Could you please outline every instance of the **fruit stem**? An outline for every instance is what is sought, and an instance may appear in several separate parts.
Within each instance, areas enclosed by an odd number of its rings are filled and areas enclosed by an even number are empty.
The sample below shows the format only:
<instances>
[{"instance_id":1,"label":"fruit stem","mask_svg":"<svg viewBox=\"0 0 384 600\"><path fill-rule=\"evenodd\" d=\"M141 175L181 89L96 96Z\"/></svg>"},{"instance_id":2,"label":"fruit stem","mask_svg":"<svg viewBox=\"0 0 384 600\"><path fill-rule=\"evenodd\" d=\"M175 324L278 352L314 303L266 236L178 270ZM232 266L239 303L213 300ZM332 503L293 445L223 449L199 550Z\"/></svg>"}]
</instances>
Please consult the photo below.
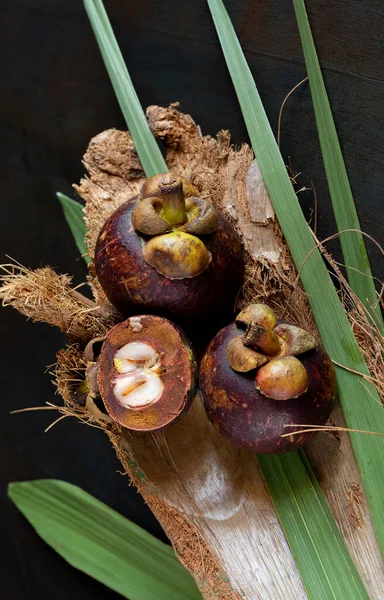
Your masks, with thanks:
<instances>
[{"instance_id":1,"label":"fruit stem","mask_svg":"<svg viewBox=\"0 0 384 600\"><path fill-rule=\"evenodd\" d=\"M167 223L173 227L180 226L187 222L187 218L184 193L183 192L182 182L175 179L168 184L161 184L161 196L163 203L163 213L162 217Z\"/></svg>"},{"instance_id":2,"label":"fruit stem","mask_svg":"<svg viewBox=\"0 0 384 600\"><path fill-rule=\"evenodd\" d=\"M245 345L256 351L258 351L268 356L275 355L280 351L280 342L278 337L272 330L267 327L264 327L258 324L252 324L247 327L246 333L243 339Z\"/></svg>"}]
</instances>

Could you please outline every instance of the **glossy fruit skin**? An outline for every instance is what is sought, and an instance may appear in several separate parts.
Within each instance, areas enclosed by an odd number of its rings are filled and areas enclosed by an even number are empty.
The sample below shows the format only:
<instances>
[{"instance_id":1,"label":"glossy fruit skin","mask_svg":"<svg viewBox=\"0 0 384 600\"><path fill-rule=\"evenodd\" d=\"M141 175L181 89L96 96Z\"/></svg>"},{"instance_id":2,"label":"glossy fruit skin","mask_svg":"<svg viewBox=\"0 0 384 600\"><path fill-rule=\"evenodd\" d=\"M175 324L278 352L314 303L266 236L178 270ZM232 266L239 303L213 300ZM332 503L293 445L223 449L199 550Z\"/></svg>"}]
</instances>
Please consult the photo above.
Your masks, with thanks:
<instances>
[{"instance_id":1,"label":"glossy fruit skin","mask_svg":"<svg viewBox=\"0 0 384 600\"><path fill-rule=\"evenodd\" d=\"M208 417L221 434L237 445L259 453L281 453L296 449L310 440L315 433L306 433L284 438L280 436L295 429L284 428L285 424L299 424L324 425L335 405L336 391L335 372L331 361L320 344L315 349L298 356L308 372L310 383L308 390L296 399L277 401L263 395L255 388L255 371L240 374L231 368L227 359L226 348L229 341L245 332L232 323L220 331L209 345L201 362L199 383Z\"/></svg>"},{"instance_id":2,"label":"glossy fruit skin","mask_svg":"<svg viewBox=\"0 0 384 600\"><path fill-rule=\"evenodd\" d=\"M240 239L232 226L220 213L218 231L210 235L200 237L212 255L212 261L204 271L195 277L173 280L160 274L143 259L142 245L151 238L137 233L132 226L131 216L138 198L133 198L125 203L114 212L104 225L97 240L94 260L97 277L110 302L124 315L132 315L135 311L135 307L145 308L146 312L194 317L220 311L226 306L233 306L238 291L243 282L244 271Z\"/></svg>"}]
</instances>

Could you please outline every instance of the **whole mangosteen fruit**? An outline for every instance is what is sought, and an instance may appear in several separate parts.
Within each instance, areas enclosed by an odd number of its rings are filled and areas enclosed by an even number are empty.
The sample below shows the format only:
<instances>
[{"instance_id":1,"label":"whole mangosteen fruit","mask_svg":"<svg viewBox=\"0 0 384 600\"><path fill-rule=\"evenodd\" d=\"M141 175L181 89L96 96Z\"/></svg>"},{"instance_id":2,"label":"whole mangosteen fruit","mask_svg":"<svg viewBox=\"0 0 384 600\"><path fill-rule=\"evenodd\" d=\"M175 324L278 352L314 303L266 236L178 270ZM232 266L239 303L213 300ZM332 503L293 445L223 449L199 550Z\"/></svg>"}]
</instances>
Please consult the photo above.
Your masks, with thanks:
<instances>
[{"instance_id":1,"label":"whole mangosteen fruit","mask_svg":"<svg viewBox=\"0 0 384 600\"><path fill-rule=\"evenodd\" d=\"M314 431L281 437L301 430L300 424L315 426L325 424L334 406L336 395L335 373L332 362L322 347L311 334L291 324L279 322L272 309L264 304L251 304L239 314L235 322L222 329L209 345L201 362L199 382L207 415L215 427L235 444L260 453L280 453L295 449L303 445L313 437Z\"/></svg>"},{"instance_id":2,"label":"whole mangosteen fruit","mask_svg":"<svg viewBox=\"0 0 384 600\"><path fill-rule=\"evenodd\" d=\"M193 350L189 342L180 328L166 319L150 315L140 315L128 319L112 328L105 337L98 360L97 371L98 388L105 407L110 417L115 421L128 429L140 431L154 431L162 428L178 419L189 406L196 392L197 386L197 367Z\"/></svg>"},{"instance_id":3,"label":"whole mangosteen fruit","mask_svg":"<svg viewBox=\"0 0 384 600\"><path fill-rule=\"evenodd\" d=\"M153 177L145 182L139 196L131 198L116 210L105 223L97 240L94 260L97 277L110 302L123 314L132 314L138 306L147 308L149 312L186 316L190 318L224 310L233 305L237 293L243 282L243 264L240 240L232 225L208 202L198 197L196 191L190 182L184 178L165 173Z\"/></svg>"}]
</instances>

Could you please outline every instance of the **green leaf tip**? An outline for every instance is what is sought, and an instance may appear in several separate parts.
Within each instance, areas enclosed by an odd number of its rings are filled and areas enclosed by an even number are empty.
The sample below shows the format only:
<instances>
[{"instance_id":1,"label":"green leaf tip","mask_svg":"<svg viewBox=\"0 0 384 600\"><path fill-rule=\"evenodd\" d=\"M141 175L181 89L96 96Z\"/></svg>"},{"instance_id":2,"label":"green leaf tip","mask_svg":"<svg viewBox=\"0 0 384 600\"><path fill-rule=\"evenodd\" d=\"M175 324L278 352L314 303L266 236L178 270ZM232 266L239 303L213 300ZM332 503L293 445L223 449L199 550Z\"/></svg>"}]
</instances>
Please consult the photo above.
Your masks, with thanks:
<instances>
[{"instance_id":1,"label":"green leaf tip","mask_svg":"<svg viewBox=\"0 0 384 600\"><path fill-rule=\"evenodd\" d=\"M280 455L265 455L258 458L280 521L308 594L310 600L339 599L370 600L368 595L350 556L328 505L304 452L296 451Z\"/></svg>"},{"instance_id":2,"label":"green leaf tip","mask_svg":"<svg viewBox=\"0 0 384 600\"><path fill-rule=\"evenodd\" d=\"M88 265L90 261L87 248L84 241L86 233L86 228L83 217L83 209L82 205L64 194L56 191L56 195L62 207L66 221L70 229L78 249L81 255Z\"/></svg>"},{"instance_id":3,"label":"green leaf tip","mask_svg":"<svg viewBox=\"0 0 384 600\"><path fill-rule=\"evenodd\" d=\"M130 600L201 600L201 596L192 578L177 559L171 547L158 540L142 529L77 486L58 480L43 479L29 482L10 483L8 487L8 496L31 524L42 539L74 567L86 573Z\"/></svg>"}]
</instances>

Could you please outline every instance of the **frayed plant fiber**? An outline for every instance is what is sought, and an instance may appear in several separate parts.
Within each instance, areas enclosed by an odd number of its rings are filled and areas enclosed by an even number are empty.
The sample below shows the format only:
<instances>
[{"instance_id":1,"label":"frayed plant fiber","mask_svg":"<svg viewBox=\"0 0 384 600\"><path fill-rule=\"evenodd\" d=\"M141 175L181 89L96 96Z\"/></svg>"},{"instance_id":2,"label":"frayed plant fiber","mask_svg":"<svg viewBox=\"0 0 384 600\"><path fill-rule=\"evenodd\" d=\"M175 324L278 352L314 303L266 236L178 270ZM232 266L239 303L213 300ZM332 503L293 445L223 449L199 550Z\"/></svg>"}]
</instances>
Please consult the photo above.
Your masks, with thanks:
<instances>
[{"instance_id":1,"label":"frayed plant fiber","mask_svg":"<svg viewBox=\"0 0 384 600\"><path fill-rule=\"evenodd\" d=\"M71 287L72 278L67 275L59 275L50 267L39 268L33 271L16 263L11 263L0 267L3 273L0 277L2 284L0 290L3 306L11 305L21 313L34 321L41 321L57 327L68 336L69 340L84 344L94 337L103 335L114 325L116 315L103 312L100 306L87 298Z\"/></svg>"}]
</instances>

